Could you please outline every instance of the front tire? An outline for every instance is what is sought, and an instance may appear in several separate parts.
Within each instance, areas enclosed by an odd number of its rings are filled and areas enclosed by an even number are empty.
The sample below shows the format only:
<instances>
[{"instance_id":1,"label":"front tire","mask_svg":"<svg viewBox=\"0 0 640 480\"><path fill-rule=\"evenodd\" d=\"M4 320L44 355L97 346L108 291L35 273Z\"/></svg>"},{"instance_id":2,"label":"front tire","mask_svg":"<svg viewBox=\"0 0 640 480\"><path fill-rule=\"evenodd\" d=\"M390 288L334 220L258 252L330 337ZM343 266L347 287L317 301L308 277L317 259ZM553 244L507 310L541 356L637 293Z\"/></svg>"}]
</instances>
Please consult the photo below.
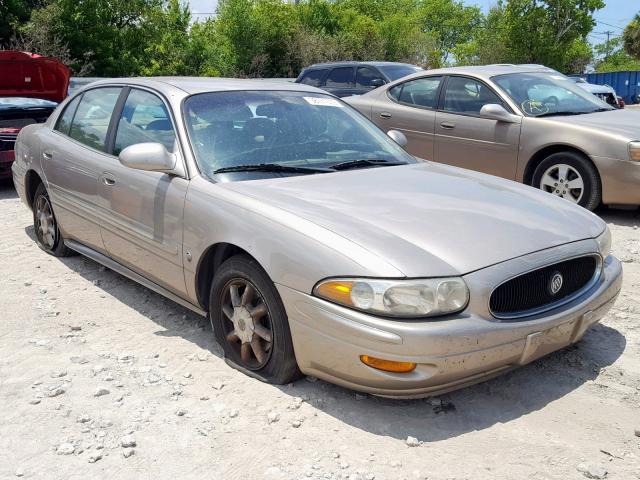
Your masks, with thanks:
<instances>
[{"instance_id":1,"label":"front tire","mask_svg":"<svg viewBox=\"0 0 640 480\"><path fill-rule=\"evenodd\" d=\"M235 367L268 383L281 384L289 383L300 375L295 358L287 316L283 305L275 286L266 273L253 259L245 255L237 255L225 261L218 269L213 280L210 295L210 310L209 314L215 336L231 366Z\"/></svg>"},{"instance_id":2,"label":"front tire","mask_svg":"<svg viewBox=\"0 0 640 480\"><path fill-rule=\"evenodd\" d=\"M34 226L37 245L47 253L56 257L64 257L73 255L74 252L64 245L64 240L60 232L49 196L45 187L42 183L38 185L35 193L33 203L33 210Z\"/></svg>"},{"instance_id":3,"label":"front tire","mask_svg":"<svg viewBox=\"0 0 640 480\"><path fill-rule=\"evenodd\" d=\"M566 151L553 154L545 158L535 169L532 180L532 186L570 201L590 210L594 210L601 202L601 187L600 180L597 170L588 160L578 153Z\"/></svg>"}]
</instances>

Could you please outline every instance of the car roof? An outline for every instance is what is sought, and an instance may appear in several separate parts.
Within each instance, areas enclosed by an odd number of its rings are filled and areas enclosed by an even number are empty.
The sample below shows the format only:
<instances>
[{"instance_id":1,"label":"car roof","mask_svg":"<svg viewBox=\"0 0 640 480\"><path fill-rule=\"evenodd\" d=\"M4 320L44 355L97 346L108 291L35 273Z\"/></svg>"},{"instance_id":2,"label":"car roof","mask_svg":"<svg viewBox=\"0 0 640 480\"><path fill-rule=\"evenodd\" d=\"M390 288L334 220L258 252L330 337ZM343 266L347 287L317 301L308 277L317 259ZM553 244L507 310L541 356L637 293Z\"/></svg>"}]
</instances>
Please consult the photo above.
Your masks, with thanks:
<instances>
[{"instance_id":1,"label":"car roof","mask_svg":"<svg viewBox=\"0 0 640 480\"><path fill-rule=\"evenodd\" d=\"M287 79L243 79L208 77L134 77L130 78L120 78L100 80L91 83L88 87L92 88L101 85L117 85L146 86L168 94L172 90L180 90L188 94L193 94L209 92L258 90L311 92L327 94L323 90L307 85L292 82Z\"/></svg>"},{"instance_id":2,"label":"car roof","mask_svg":"<svg viewBox=\"0 0 640 480\"><path fill-rule=\"evenodd\" d=\"M402 79L405 80L408 78L439 74L449 74L470 75L485 79L498 75L518 73L553 73L562 75L557 71L542 65L530 64L524 64L520 65L512 64L490 64L492 65L449 67L422 71Z\"/></svg>"},{"instance_id":3,"label":"car roof","mask_svg":"<svg viewBox=\"0 0 640 480\"><path fill-rule=\"evenodd\" d=\"M337 61L335 62L327 62L314 64L306 67L303 69L306 70L320 68L334 67L347 66L366 65L375 66L398 65L415 67L416 66L411 64L398 62L374 61Z\"/></svg>"}]
</instances>

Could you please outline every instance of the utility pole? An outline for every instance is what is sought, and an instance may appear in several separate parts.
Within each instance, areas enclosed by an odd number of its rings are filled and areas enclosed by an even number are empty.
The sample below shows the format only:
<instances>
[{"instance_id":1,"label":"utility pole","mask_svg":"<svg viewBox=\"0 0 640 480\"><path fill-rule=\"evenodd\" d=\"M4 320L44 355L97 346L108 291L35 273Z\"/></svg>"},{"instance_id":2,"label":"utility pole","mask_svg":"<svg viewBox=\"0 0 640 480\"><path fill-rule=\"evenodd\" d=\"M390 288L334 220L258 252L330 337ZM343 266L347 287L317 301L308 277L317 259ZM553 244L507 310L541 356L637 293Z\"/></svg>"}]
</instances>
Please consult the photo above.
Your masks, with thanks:
<instances>
[{"instance_id":1,"label":"utility pole","mask_svg":"<svg viewBox=\"0 0 640 480\"><path fill-rule=\"evenodd\" d=\"M606 45L605 54L605 59L608 59L610 54L610 35L615 32L609 30L602 32L607 35Z\"/></svg>"}]
</instances>

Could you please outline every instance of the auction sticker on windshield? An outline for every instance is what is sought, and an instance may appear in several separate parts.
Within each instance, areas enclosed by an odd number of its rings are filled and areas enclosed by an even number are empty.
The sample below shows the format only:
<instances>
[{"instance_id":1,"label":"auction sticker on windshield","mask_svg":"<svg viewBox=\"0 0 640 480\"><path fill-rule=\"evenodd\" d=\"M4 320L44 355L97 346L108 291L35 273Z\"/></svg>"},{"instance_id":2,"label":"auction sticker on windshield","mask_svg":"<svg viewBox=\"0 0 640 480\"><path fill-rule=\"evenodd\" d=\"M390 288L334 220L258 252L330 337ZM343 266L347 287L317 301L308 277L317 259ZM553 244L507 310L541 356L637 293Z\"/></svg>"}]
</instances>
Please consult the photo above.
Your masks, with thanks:
<instances>
[{"instance_id":1,"label":"auction sticker on windshield","mask_svg":"<svg viewBox=\"0 0 640 480\"><path fill-rule=\"evenodd\" d=\"M305 101L312 105L319 106L329 106L338 107L342 108L343 105L338 101L336 99L330 98L308 97L303 97Z\"/></svg>"}]
</instances>

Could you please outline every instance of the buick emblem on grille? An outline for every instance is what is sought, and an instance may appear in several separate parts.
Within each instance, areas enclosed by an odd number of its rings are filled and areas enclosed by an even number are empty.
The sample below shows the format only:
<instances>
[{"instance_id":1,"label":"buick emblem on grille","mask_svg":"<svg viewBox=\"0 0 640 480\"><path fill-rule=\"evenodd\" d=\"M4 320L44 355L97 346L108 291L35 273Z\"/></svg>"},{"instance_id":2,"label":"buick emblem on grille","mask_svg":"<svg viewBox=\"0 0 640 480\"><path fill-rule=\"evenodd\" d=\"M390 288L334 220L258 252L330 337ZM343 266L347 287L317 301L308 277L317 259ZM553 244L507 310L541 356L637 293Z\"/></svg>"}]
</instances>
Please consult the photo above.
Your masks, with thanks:
<instances>
[{"instance_id":1,"label":"buick emblem on grille","mask_svg":"<svg viewBox=\"0 0 640 480\"><path fill-rule=\"evenodd\" d=\"M552 277L549 283L549 290L552 295L554 295L558 293L562 287L563 283L563 277L559 272L555 272Z\"/></svg>"}]
</instances>

